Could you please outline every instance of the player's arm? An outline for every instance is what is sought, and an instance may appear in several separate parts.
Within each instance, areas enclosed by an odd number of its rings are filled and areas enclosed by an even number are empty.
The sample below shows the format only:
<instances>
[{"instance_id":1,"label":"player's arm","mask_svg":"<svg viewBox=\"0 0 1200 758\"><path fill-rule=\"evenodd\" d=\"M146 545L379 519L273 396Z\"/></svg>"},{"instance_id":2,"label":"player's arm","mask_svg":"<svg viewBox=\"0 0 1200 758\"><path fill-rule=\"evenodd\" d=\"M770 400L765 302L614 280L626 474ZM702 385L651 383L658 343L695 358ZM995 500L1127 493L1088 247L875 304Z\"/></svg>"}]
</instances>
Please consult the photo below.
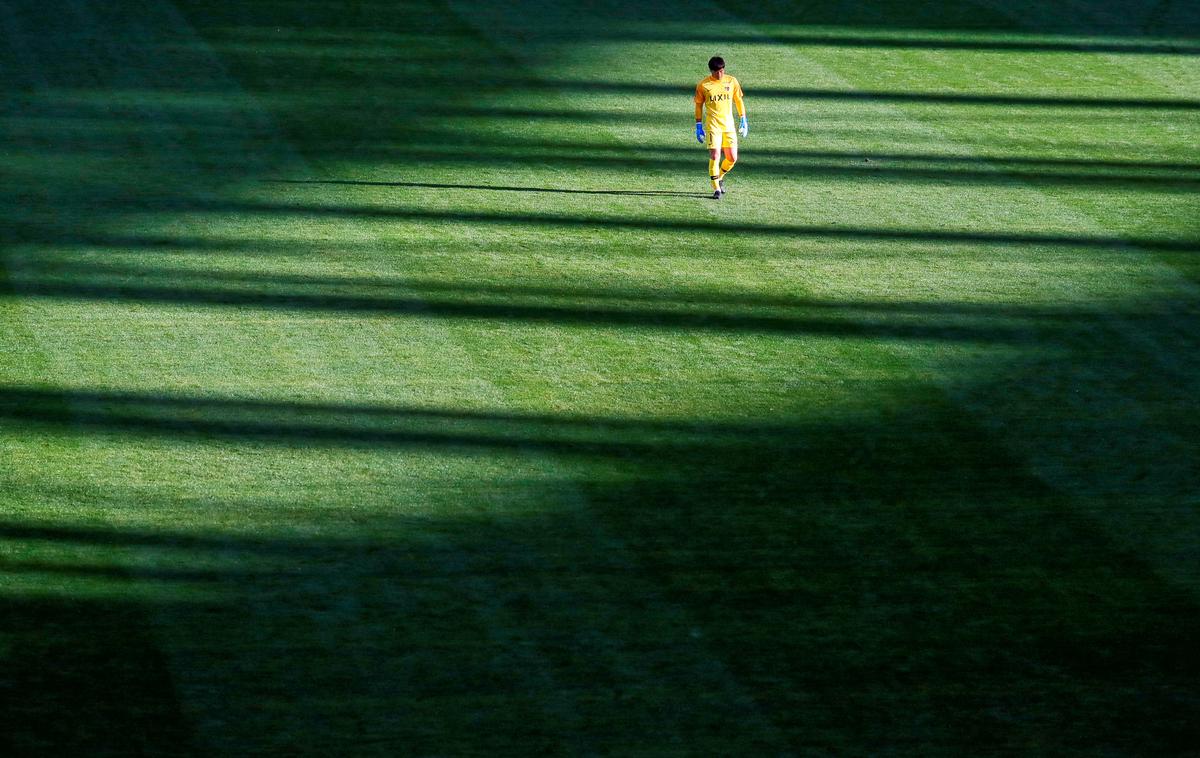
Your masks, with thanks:
<instances>
[{"instance_id":1,"label":"player's arm","mask_svg":"<svg viewBox=\"0 0 1200 758\"><path fill-rule=\"evenodd\" d=\"M748 117L745 106L743 92L739 81L734 88L733 97L733 102L739 117L739 131L741 136L745 137L748 133Z\"/></svg>"},{"instance_id":2,"label":"player's arm","mask_svg":"<svg viewBox=\"0 0 1200 758\"><path fill-rule=\"evenodd\" d=\"M695 109L695 131L697 141L703 143L705 134L702 121L704 102L704 93L702 87L698 84L696 88L694 99Z\"/></svg>"}]
</instances>

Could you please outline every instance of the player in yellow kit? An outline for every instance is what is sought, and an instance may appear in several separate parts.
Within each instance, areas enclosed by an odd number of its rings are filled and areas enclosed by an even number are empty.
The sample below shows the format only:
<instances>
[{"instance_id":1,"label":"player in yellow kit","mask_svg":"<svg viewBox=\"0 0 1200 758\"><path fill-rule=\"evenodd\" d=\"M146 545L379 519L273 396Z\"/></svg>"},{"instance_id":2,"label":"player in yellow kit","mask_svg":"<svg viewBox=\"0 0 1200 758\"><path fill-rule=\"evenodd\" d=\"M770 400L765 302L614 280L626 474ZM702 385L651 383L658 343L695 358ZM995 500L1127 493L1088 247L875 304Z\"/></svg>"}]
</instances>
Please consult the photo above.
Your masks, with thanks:
<instances>
[{"instance_id":1,"label":"player in yellow kit","mask_svg":"<svg viewBox=\"0 0 1200 758\"><path fill-rule=\"evenodd\" d=\"M713 199L719 200L725 192L723 178L732 169L738 158L738 132L744 137L748 134L748 124L742 89L737 79L724 73L725 63L722 57L714 57L709 60L708 65L711 75L700 82L695 89L696 139L709 148L709 173L714 192ZM735 106L739 119L736 129L733 114ZM723 150L724 160L717 162Z\"/></svg>"}]
</instances>

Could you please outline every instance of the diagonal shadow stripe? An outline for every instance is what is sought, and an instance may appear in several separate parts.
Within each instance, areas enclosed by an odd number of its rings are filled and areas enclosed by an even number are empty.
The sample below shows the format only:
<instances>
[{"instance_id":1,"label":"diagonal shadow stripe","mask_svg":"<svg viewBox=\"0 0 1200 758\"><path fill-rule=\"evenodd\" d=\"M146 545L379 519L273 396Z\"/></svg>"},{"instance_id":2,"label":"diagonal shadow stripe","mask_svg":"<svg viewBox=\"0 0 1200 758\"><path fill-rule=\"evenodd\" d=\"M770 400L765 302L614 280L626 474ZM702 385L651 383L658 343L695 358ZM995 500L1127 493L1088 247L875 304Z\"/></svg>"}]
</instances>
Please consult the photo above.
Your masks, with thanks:
<instances>
[{"instance_id":1,"label":"diagonal shadow stripe","mask_svg":"<svg viewBox=\"0 0 1200 758\"><path fill-rule=\"evenodd\" d=\"M319 184L353 186L375 186L405 188L448 189L458 189L490 191L564 194L601 195L660 197L709 198L709 194L690 192L662 190L590 190L567 188L530 187L420 182L385 182L354 180L308 180L272 179L262 182L278 184Z\"/></svg>"},{"instance_id":2,"label":"diagonal shadow stripe","mask_svg":"<svg viewBox=\"0 0 1200 758\"><path fill-rule=\"evenodd\" d=\"M225 289L203 285L187 286L130 282L21 278L18 290L9 297L156 303L170 305L205 305L244 308L386 314L416 318L447 318L529 322L560 326L690 330L790 336L830 336L847 339L892 339L1010 344L1026 344L1045 337L1046 329L1067 328L1079 316L1046 312L1038 317L1037 332L1033 324L951 314L939 316L937 321L911 322L884 313L814 314L780 314L711 310L657 308L583 304L501 302L481 303L437 298L433 296L388 297L300 291Z\"/></svg>"},{"instance_id":3,"label":"diagonal shadow stripe","mask_svg":"<svg viewBox=\"0 0 1200 758\"><path fill-rule=\"evenodd\" d=\"M300 292L312 293L314 287L340 291L349 286L372 292L394 291L402 296L416 292L424 298L447 294L468 296L525 297L554 300L609 301L679 307L716 305L740 308L759 307L853 314L860 313L1038 319L1048 321L1077 319L1098 314L1097 307L1026 305L1014 303L958 300L855 300L766 294L755 290L661 290L637 287L570 287L530 284L525 282L495 283L386 276L325 276L225 269L207 266L200 270L144 264L131 265L74 259L70 256L41 256L22 261L22 274L67 282L86 277L121 279L116 284L143 284L154 280L175 285L206 286L221 282L251 285L268 292L272 286L300 287ZM1110 308L1103 308L1105 315L1117 312ZM1156 302L1160 308L1169 303Z\"/></svg>"},{"instance_id":4,"label":"diagonal shadow stripe","mask_svg":"<svg viewBox=\"0 0 1200 758\"><path fill-rule=\"evenodd\" d=\"M389 407L279 401L258 401L215 397L10 386L0 388L0 418L44 428L177 438L208 438L288 444L359 447L403 447L451 450L530 451L589 456L643 457L756 443L788 446L798 444L798 428L782 425L730 425L549 417L534 415L477 413Z\"/></svg>"},{"instance_id":5,"label":"diagonal shadow stripe","mask_svg":"<svg viewBox=\"0 0 1200 758\"><path fill-rule=\"evenodd\" d=\"M1058 95L1015 95L1000 93L951 92L925 92L812 88L752 87L747 92L747 97L832 101L867 101L901 103L926 103L946 105L1027 106L1031 107L1200 111L1200 100L1175 98L1103 97L1085 97ZM591 92L607 92L664 96L691 95L695 87L695 82L659 83L581 79L498 78L492 81L498 86L507 86L519 89L543 89Z\"/></svg>"},{"instance_id":6,"label":"diagonal shadow stripe","mask_svg":"<svg viewBox=\"0 0 1200 758\"><path fill-rule=\"evenodd\" d=\"M474 211L444 211L330 204L300 204L250 200L239 202L197 202L192 205L208 211L327 216L389 220L409 220L516 225L535 225L572 228L608 228L683 232L724 233L820 239L846 239L868 241L906 241L936 244L971 244L1013 246L1075 247L1092 249L1125 250L1134 248L1167 252L1200 252L1200 238L1187 240L1038 233L979 232L964 230L850 227L809 225L726 223L716 219L710 222L621 217L590 217L524 213L489 213Z\"/></svg>"}]
</instances>

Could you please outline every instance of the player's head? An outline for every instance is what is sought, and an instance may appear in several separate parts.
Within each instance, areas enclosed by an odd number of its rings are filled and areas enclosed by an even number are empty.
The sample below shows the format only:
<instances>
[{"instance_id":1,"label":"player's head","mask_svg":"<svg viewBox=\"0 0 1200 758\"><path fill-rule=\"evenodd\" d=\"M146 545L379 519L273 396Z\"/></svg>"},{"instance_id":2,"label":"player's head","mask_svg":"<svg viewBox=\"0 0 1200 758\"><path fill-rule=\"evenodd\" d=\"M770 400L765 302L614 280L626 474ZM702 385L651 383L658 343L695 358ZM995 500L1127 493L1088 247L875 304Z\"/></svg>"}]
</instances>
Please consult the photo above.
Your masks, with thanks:
<instances>
[{"instance_id":1,"label":"player's head","mask_svg":"<svg viewBox=\"0 0 1200 758\"><path fill-rule=\"evenodd\" d=\"M719 56L713 56L708 62L708 67L711 73L715 73L725 68L725 62L723 58Z\"/></svg>"}]
</instances>

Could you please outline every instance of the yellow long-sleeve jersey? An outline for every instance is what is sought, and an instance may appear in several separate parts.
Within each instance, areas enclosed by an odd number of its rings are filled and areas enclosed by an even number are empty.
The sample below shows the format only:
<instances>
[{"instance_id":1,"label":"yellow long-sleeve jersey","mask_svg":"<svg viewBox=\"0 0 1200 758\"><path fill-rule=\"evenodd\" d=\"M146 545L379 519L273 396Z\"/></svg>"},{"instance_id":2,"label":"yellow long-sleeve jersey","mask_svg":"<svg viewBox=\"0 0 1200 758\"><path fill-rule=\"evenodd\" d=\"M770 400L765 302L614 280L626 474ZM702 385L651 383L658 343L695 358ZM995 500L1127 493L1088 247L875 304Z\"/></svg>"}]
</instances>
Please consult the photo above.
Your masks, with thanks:
<instances>
[{"instance_id":1,"label":"yellow long-sleeve jersey","mask_svg":"<svg viewBox=\"0 0 1200 758\"><path fill-rule=\"evenodd\" d=\"M741 85L736 78L727 74L718 79L712 76L707 77L698 84L695 91L695 116L697 121L702 121L706 131L716 131L733 132L736 128L733 112L735 105L739 117L746 114Z\"/></svg>"}]
</instances>

